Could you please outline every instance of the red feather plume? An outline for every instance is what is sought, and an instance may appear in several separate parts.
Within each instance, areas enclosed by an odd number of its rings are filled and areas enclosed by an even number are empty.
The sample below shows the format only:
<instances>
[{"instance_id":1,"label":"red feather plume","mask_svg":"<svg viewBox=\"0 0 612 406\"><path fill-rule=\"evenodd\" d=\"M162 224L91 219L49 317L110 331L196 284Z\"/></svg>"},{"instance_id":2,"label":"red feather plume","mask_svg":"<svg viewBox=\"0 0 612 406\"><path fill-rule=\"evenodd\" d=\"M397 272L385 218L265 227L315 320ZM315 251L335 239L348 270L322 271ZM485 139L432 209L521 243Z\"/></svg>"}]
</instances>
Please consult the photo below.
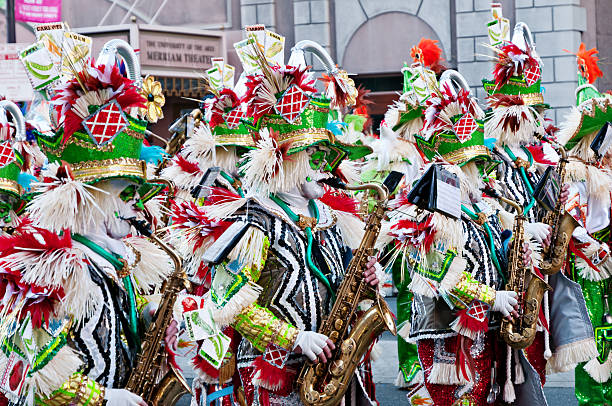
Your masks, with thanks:
<instances>
[{"instance_id":1,"label":"red feather plume","mask_svg":"<svg viewBox=\"0 0 612 406\"><path fill-rule=\"evenodd\" d=\"M598 65L599 57L595 55L598 54L597 48L592 48L589 50L586 49L586 45L581 42L578 52L575 54L577 58L577 62L579 73L592 85L599 77L603 77L603 74ZM563 51L571 53L570 51L565 50Z\"/></svg>"},{"instance_id":2,"label":"red feather plume","mask_svg":"<svg viewBox=\"0 0 612 406\"><path fill-rule=\"evenodd\" d=\"M417 46L411 48L411 56L413 61L433 70L437 75L448 68L441 64L443 60L441 57L442 53L442 49L437 45L439 41L426 38L422 38Z\"/></svg>"}]
</instances>

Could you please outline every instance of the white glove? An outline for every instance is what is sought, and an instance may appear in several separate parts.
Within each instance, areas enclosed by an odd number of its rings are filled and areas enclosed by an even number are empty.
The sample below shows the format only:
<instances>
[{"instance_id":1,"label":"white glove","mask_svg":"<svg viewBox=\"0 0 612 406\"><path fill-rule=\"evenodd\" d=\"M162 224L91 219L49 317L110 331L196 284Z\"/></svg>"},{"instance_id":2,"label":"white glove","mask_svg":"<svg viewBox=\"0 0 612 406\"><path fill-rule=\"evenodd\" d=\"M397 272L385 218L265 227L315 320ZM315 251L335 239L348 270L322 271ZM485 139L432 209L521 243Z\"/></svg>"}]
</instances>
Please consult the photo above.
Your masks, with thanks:
<instances>
[{"instance_id":1,"label":"white glove","mask_svg":"<svg viewBox=\"0 0 612 406\"><path fill-rule=\"evenodd\" d=\"M542 244L544 240L548 237L551 232L551 228L549 225L539 222L534 223L525 223L525 231L530 235L540 244Z\"/></svg>"},{"instance_id":2,"label":"white glove","mask_svg":"<svg viewBox=\"0 0 612 406\"><path fill-rule=\"evenodd\" d=\"M307 357L311 361L315 361L320 354L322 354L324 350L328 345L327 341L328 337L313 331L300 331L295 341L293 348L294 352L301 353Z\"/></svg>"},{"instance_id":3,"label":"white glove","mask_svg":"<svg viewBox=\"0 0 612 406\"><path fill-rule=\"evenodd\" d=\"M517 297L517 293L513 291L505 291L497 291L494 304L492 310L499 312L505 317L509 316L512 311L514 311L514 306L518 304Z\"/></svg>"},{"instance_id":4,"label":"white glove","mask_svg":"<svg viewBox=\"0 0 612 406\"><path fill-rule=\"evenodd\" d=\"M104 398L107 402L107 406L147 406L146 402L139 396L125 389L106 388Z\"/></svg>"}]
</instances>

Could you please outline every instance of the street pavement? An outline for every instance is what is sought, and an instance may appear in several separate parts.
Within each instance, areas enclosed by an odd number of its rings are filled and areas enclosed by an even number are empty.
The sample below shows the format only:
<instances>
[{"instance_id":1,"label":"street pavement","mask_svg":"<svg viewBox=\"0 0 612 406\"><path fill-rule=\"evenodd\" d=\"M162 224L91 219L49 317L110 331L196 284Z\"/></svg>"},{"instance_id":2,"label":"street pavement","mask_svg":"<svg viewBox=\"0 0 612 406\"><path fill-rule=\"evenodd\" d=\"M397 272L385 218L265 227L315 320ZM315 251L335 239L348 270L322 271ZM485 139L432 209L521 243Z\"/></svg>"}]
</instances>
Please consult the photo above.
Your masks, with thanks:
<instances>
[{"instance_id":1,"label":"street pavement","mask_svg":"<svg viewBox=\"0 0 612 406\"><path fill-rule=\"evenodd\" d=\"M407 405L406 391L399 390L393 384L396 378L398 369L398 362L396 338L388 333L386 333L381 336L379 343L379 358L373 362L373 369L374 379L376 383L376 395L377 399L381 405ZM561 374L548 375L545 387L545 394L549 406L577 406L578 402L574 396L574 375L572 371ZM193 372L187 363L187 358L179 358L179 362L189 382L193 379ZM386 299L392 311L396 312L396 300L393 296ZM179 406L188 406L190 402L190 396L185 396L178 403Z\"/></svg>"}]
</instances>

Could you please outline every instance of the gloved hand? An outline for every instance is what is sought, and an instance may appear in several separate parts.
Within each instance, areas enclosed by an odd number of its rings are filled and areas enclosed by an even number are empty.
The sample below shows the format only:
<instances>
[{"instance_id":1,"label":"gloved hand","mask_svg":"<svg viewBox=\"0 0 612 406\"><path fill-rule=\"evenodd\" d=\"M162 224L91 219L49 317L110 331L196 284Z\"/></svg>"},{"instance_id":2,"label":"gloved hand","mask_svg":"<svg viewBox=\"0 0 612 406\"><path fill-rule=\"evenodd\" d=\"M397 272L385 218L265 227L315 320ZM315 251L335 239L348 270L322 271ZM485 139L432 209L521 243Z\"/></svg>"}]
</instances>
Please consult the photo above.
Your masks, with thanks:
<instances>
[{"instance_id":1,"label":"gloved hand","mask_svg":"<svg viewBox=\"0 0 612 406\"><path fill-rule=\"evenodd\" d=\"M147 403L139 396L125 389L106 388L104 398L107 402L107 406L147 406Z\"/></svg>"},{"instance_id":2,"label":"gloved hand","mask_svg":"<svg viewBox=\"0 0 612 406\"><path fill-rule=\"evenodd\" d=\"M331 358L331 350L335 349L335 345L333 343L327 336L311 331L300 331L294 343L293 350L296 353L302 353L312 361L316 363L318 362L317 357L323 362L327 362L327 358Z\"/></svg>"},{"instance_id":3,"label":"gloved hand","mask_svg":"<svg viewBox=\"0 0 612 406\"><path fill-rule=\"evenodd\" d=\"M539 243L546 249L550 243L551 235L551 228L549 225L539 222L534 223L525 223L525 231L529 234Z\"/></svg>"},{"instance_id":4,"label":"gloved hand","mask_svg":"<svg viewBox=\"0 0 612 406\"><path fill-rule=\"evenodd\" d=\"M495 301L491 310L499 312L505 317L507 317L511 314L518 318L518 314L515 309L518 303L517 298L517 293L513 291L506 291L502 290L496 292Z\"/></svg>"}]
</instances>

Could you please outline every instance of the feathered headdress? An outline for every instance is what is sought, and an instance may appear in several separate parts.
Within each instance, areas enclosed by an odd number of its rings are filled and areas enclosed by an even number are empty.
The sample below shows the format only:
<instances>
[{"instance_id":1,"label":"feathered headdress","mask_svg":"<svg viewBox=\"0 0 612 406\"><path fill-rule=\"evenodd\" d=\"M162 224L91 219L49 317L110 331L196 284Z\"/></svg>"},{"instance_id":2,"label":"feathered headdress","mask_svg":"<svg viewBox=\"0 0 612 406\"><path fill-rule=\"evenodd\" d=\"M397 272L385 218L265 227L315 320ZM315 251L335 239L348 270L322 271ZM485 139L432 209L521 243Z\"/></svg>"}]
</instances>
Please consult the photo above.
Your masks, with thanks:
<instances>
[{"instance_id":1,"label":"feathered headdress","mask_svg":"<svg viewBox=\"0 0 612 406\"><path fill-rule=\"evenodd\" d=\"M247 104L246 115L253 118L255 122L264 115L269 114L275 114L274 108L277 103L279 98L293 85L297 86L299 90L307 94L316 92L315 81L312 75L309 71L309 67L296 67L281 65L268 65L265 57L259 47L254 46L253 60L258 61L262 73L248 76L246 84L247 90L242 100Z\"/></svg>"},{"instance_id":2,"label":"feathered headdress","mask_svg":"<svg viewBox=\"0 0 612 406\"><path fill-rule=\"evenodd\" d=\"M449 84L445 83L440 91L433 94L426 102L427 107L424 114L424 123L422 133L424 139L429 140L435 135L443 131L454 131L455 122L451 119L455 116L470 113L474 119L483 119L484 113L475 100L471 97L469 92L464 89L460 89L456 92L452 91Z\"/></svg>"},{"instance_id":3,"label":"feathered headdress","mask_svg":"<svg viewBox=\"0 0 612 406\"><path fill-rule=\"evenodd\" d=\"M339 70L334 74L329 75L323 74L320 80L326 84L326 96L331 100L330 104L332 108L342 108L356 105L359 94L359 89L356 88L353 80L349 77L347 72L343 70Z\"/></svg>"},{"instance_id":4,"label":"feathered headdress","mask_svg":"<svg viewBox=\"0 0 612 406\"><path fill-rule=\"evenodd\" d=\"M133 107L145 108L146 99L139 93L139 89L132 80L123 76L117 66L98 65L92 60L82 71L76 73L75 77L65 83L58 85L55 89L56 93L51 102L53 104L58 117L58 122L64 124L64 133L62 141L64 145L74 132L82 128L82 121L92 113L91 106L98 108L112 100L116 100L123 110Z\"/></svg>"},{"instance_id":5,"label":"feathered headdress","mask_svg":"<svg viewBox=\"0 0 612 406\"><path fill-rule=\"evenodd\" d=\"M527 71L534 69L539 69L539 62L532 54L531 50L528 48L524 51L513 43L509 43L500 47L486 46L497 54L495 66L493 73L496 86L498 89L507 84L511 77L516 76L522 76Z\"/></svg>"},{"instance_id":6,"label":"feathered headdress","mask_svg":"<svg viewBox=\"0 0 612 406\"><path fill-rule=\"evenodd\" d=\"M501 145L516 146L525 145L535 141L534 133L544 134L544 119L533 107L525 103L521 95L494 94L487 97L489 105L492 109L492 116L485 122L485 132L487 137L496 139Z\"/></svg>"},{"instance_id":7,"label":"feathered headdress","mask_svg":"<svg viewBox=\"0 0 612 406\"><path fill-rule=\"evenodd\" d=\"M225 88L213 98L209 105L209 115L210 113L209 124L210 128L213 129L217 126L225 122L224 115L233 109L240 106L240 99L236 93L233 90Z\"/></svg>"},{"instance_id":8,"label":"feathered headdress","mask_svg":"<svg viewBox=\"0 0 612 406\"><path fill-rule=\"evenodd\" d=\"M567 50L563 51L574 54L577 58L578 72L592 85L599 77L603 77L603 73L598 66L599 57L595 55L599 53L596 47L587 50L585 43L581 43L578 52L575 54Z\"/></svg>"},{"instance_id":9,"label":"feathered headdress","mask_svg":"<svg viewBox=\"0 0 612 406\"><path fill-rule=\"evenodd\" d=\"M442 53L442 49L437 45L439 41L426 38L422 38L418 45L412 47L411 52L411 56L414 62L422 65L432 70L437 74L439 74L448 68L441 64L443 60L441 57Z\"/></svg>"}]
</instances>

